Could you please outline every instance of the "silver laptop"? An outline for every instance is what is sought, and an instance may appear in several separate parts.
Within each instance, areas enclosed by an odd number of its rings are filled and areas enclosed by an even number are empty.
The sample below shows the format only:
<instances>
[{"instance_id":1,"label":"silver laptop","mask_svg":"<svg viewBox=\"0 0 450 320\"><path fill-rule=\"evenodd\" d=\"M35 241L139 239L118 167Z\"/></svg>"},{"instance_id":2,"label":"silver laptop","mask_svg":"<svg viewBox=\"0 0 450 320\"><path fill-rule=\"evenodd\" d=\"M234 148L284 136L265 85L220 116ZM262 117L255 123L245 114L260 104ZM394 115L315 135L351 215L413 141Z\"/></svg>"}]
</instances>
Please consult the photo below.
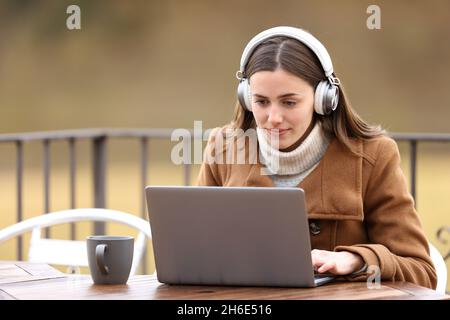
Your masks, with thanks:
<instances>
[{"instance_id":1,"label":"silver laptop","mask_svg":"<svg viewBox=\"0 0 450 320\"><path fill-rule=\"evenodd\" d=\"M309 232L305 203L304 190L297 188L220 187L197 187L147 186L146 191L147 201L157 275L159 282L170 284L257 286L304 287L314 287L333 280L331 276L315 275L312 265Z\"/></svg>"}]
</instances>

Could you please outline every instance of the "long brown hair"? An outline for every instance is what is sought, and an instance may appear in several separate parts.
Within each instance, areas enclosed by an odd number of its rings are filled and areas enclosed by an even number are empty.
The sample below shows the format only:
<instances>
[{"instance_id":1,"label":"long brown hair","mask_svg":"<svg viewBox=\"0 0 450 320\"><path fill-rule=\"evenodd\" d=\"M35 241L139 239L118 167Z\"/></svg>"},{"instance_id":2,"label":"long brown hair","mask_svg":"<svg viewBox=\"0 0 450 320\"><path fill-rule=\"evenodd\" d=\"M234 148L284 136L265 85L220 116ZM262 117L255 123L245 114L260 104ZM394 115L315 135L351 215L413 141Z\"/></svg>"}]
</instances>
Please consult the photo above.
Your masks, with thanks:
<instances>
[{"instance_id":1,"label":"long brown hair","mask_svg":"<svg viewBox=\"0 0 450 320\"><path fill-rule=\"evenodd\" d=\"M302 43L294 39L283 36L277 36L268 39L259 45L253 52L249 59L244 71L245 77L249 78L255 73L259 71L274 71L280 68L297 76L308 82L315 89L320 81L326 80L323 69L319 60L312 50ZM342 83L339 87L339 102L337 108L329 115L325 116L314 113L315 120L321 121L324 132L331 136L334 136L352 152L356 152L352 149L349 139L360 139L367 140L385 134L385 131L379 126L374 126L367 123L357 114L351 106L343 88ZM256 128L256 123L252 112L246 109L237 101L234 113L234 117L230 125L232 128L246 130L252 128Z\"/></svg>"}]
</instances>

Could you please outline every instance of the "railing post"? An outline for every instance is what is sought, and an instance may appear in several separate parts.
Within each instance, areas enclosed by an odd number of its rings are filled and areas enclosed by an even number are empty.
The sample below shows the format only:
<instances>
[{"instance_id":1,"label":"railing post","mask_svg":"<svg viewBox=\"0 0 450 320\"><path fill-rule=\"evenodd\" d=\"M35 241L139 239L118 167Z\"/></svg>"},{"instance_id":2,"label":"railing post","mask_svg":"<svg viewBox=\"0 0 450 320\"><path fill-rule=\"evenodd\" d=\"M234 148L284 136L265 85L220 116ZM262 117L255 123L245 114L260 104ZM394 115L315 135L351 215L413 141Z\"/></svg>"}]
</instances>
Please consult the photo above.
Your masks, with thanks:
<instances>
[{"instance_id":1,"label":"railing post","mask_svg":"<svg viewBox=\"0 0 450 320\"><path fill-rule=\"evenodd\" d=\"M148 220L146 212L147 212L146 207L147 209L146 201L145 188L147 184L147 178L148 174L147 170L148 166L148 138L144 136L141 140L141 180L140 184L142 200L141 205L141 215L144 220ZM142 273L145 274L147 273L147 255L145 250L142 259Z\"/></svg>"},{"instance_id":2,"label":"railing post","mask_svg":"<svg viewBox=\"0 0 450 320\"><path fill-rule=\"evenodd\" d=\"M69 138L69 148L70 170L70 205L71 209L75 209L76 205L76 152L75 139L73 138ZM71 223L70 228L70 234L71 240L75 240L76 238L76 227L75 223Z\"/></svg>"},{"instance_id":3,"label":"railing post","mask_svg":"<svg viewBox=\"0 0 450 320\"><path fill-rule=\"evenodd\" d=\"M23 208L22 204L23 194L22 195L23 189L23 141L16 141L17 153L17 222L21 222L23 218ZM23 258L22 245L23 240L22 236L18 236L17 247L17 258L20 262Z\"/></svg>"},{"instance_id":4,"label":"railing post","mask_svg":"<svg viewBox=\"0 0 450 320\"><path fill-rule=\"evenodd\" d=\"M417 202L416 187L416 183L417 175L416 177L417 171L417 140L411 140L410 143L410 164L411 184L411 192L412 196L414 199L415 206L417 209Z\"/></svg>"},{"instance_id":5,"label":"railing post","mask_svg":"<svg viewBox=\"0 0 450 320\"><path fill-rule=\"evenodd\" d=\"M148 159L148 139L147 137L143 137L142 139L141 137L141 179L140 184L142 200L141 201L141 210L142 218L146 219L146 200L144 188L145 188L147 184L148 166L147 167Z\"/></svg>"},{"instance_id":6,"label":"railing post","mask_svg":"<svg viewBox=\"0 0 450 320\"><path fill-rule=\"evenodd\" d=\"M43 163L44 185L44 214L46 214L50 212L50 169L51 165L50 148L50 141L49 139L45 139L44 141L43 139ZM50 238L50 228L48 227L46 228L45 229L45 236L46 238Z\"/></svg>"},{"instance_id":7,"label":"railing post","mask_svg":"<svg viewBox=\"0 0 450 320\"><path fill-rule=\"evenodd\" d=\"M190 173L191 169L191 158L192 160L191 151L191 138L189 137L185 137L183 138L184 148L183 146L184 151L189 151L188 153L190 156L188 160L183 154L184 159L183 170L183 182L185 186L189 186L190 184L191 177Z\"/></svg>"},{"instance_id":8,"label":"railing post","mask_svg":"<svg viewBox=\"0 0 450 320\"><path fill-rule=\"evenodd\" d=\"M93 173L94 195L94 208L106 208L106 136L102 136L93 139ZM94 234L99 235L105 234L105 222L94 222Z\"/></svg>"}]
</instances>

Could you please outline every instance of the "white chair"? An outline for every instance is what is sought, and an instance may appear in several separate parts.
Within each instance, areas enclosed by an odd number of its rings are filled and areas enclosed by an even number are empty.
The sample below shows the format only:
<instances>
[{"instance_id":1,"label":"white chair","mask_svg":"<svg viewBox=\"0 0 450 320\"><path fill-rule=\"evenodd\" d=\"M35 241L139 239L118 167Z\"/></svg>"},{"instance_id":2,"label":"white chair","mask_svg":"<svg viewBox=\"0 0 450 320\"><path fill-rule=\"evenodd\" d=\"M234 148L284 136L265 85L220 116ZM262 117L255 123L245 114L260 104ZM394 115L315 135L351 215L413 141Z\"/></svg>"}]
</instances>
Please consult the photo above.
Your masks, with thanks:
<instances>
[{"instance_id":1,"label":"white chair","mask_svg":"<svg viewBox=\"0 0 450 320\"><path fill-rule=\"evenodd\" d=\"M132 268L129 275L134 275L144 253L147 239L151 240L151 232L149 222L136 216L126 213L109 209L95 208L85 208L81 209L74 209L54 212L28 219L8 227L0 230L0 243L16 236L32 231L29 249L28 261L75 267L88 267L86 241L57 240L41 238L41 228L62 224L83 221L93 221L114 222L129 226L138 230L139 232L134 244L134 251Z\"/></svg>"},{"instance_id":2,"label":"white chair","mask_svg":"<svg viewBox=\"0 0 450 320\"><path fill-rule=\"evenodd\" d=\"M437 284L436 291L441 294L445 294L446 290L447 280L447 270L445 262L439 251L438 251L436 247L430 243L429 242L430 255L436 270L437 276Z\"/></svg>"}]
</instances>

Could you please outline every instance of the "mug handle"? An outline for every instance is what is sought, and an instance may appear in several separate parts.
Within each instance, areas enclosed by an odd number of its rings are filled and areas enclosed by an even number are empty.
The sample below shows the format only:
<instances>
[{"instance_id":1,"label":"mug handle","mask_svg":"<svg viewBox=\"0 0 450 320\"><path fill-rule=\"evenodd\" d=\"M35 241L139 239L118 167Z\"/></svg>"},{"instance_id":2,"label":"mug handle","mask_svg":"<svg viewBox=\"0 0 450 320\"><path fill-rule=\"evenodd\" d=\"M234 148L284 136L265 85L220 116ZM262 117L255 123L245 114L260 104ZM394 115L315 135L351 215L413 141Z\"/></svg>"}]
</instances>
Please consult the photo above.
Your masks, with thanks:
<instances>
[{"instance_id":1,"label":"mug handle","mask_svg":"<svg viewBox=\"0 0 450 320\"><path fill-rule=\"evenodd\" d=\"M109 269L105 264L104 259L104 255L106 251L108 246L105 244L100 244L96 246L95 254L97 267L98 267L102 274L106 275L109 273Z\"/></svg>"}]
</instances>

